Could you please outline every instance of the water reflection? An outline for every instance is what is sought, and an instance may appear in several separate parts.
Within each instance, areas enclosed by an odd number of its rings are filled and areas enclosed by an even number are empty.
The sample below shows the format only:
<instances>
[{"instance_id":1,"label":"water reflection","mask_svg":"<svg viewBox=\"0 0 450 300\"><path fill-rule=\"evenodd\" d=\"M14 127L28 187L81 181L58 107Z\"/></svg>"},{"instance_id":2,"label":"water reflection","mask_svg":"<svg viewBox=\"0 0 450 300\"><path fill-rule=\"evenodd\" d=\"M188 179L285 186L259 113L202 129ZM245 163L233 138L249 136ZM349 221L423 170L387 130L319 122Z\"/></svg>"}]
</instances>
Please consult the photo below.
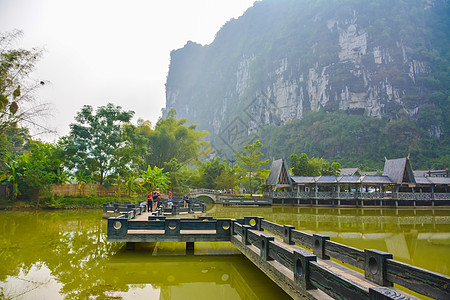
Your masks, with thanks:
<instances>
[{"instance_id":1,"label":"water reflection","mask_svg":"<svg viewBox=\"0 0 450 300\"><path fill-rule=\"evenodd\" d=\"M123 243L106 243L106 220L102 220L102 211L83 210L78 211L34 212L0 212L0 299L58 299L115 298L186 299L194 296L198 299L214 297L218 299L269 299L287 297L280 289L246 259L229 243L196 243L196 256L185 256L185 243L151 243L139 245L134 252L126 252ZM276 223L293 225L301 231L330 235L332 240L361 249L370 248L391 252L395 259L450 276L450 210L343 209L332 208L278 207L225 207L216 205L207 214L215 217L240 218L244 216L261 216Z\"/></svg>"},{"instance_id":2,"label":"water reflection","mask_svg":"<svg viewBox=\"0 0 450 300\"><path fill-rule=\"evenodd\" d=\"M330 236L331 240L361 249L376 249L392 253L395 259L450 276L450 209L400 209L358 208L324 208L302 207L225 207L217 205L210 210L208 214L218 217L226 217L241 218L245 216L262 216L267 220L281 224L293 225L298 230L310 233L318 233Z\"/></svg>"},{"instance_id":3,"label":"water reflection","mask_svg":"<svg viewBox=\"0 0 450 300\"><path fill-rule=\"evenodd\" d=\"M0 299L60 299L115 298L186 299L195 295L198 299L215 297L219 299L270 299L288 296L241 255L217 256L184 256L185 247L183 243L142 244L133 252L126 252L123 243L106 243L106 220L102 220L101 211L54 212L0 212ZM230 243L207 243L198 243L198 253L218 254L222 253L238 253Z\"/></svg>"}]
</instances>

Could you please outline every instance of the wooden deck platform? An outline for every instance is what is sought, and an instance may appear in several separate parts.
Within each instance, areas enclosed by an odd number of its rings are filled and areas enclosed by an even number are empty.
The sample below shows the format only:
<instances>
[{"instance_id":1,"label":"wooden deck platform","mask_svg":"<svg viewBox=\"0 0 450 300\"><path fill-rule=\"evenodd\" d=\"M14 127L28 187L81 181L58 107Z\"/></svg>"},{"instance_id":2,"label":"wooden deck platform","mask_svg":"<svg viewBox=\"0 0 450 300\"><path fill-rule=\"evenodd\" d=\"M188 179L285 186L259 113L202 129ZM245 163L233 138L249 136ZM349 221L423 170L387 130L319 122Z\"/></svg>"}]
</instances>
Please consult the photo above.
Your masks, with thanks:
<instances>
[{"instance_id":1,"label":"wooden deck platform","mask_svg":"<svg viewBox=\"0 0 450 300\"><path fill-rule=\"evenodd\" d=\"M450 299L450 277L398 262L394 260L391 254L371 249L361 250L331 241L329 237L316 234L312 235L296 230L293 226L281 225L267 221L260 217L245 217L241 219L214 219L210 217L203 217L187 219L169 218L142 213L130 218L130 214L108 219L107 238L109 242L126 242L129 249L133 249L136 242L186 242L187 251L194 251L194 243L206 241L229 241L288 294L293 298L324 299L417 299L412 295L394 288L393 283L418 293L436 299ZM336 262L341 261L361 271L356 271Z\"/></svg>"}]
</instances>

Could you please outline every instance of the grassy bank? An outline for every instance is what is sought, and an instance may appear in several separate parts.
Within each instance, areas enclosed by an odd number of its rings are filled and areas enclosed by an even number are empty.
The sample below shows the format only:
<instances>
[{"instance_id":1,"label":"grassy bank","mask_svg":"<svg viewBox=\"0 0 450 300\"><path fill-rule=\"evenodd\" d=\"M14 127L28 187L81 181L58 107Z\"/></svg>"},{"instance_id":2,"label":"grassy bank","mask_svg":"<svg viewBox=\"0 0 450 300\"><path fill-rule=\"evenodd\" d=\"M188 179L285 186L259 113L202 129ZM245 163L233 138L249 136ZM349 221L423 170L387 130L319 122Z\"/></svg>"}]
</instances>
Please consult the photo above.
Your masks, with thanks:
<instances>
[{"instance_id":1,"label":"grassy bank","mask_svg":"<svg viewBox=\"0 0 450 300\"><path fill-rule=\"evenodd\" d=\"M61 209L94 208L102 208L103 203L110 202L122 203L127 202L136 203L146 201L145 197L100 197L94 196L90 197L74 196L51 196L53 197L44 198L39 200L39 209ZM0 198L0 210L34 209L37 209L37 200L26 201L18 200L14 201L4 198Z\"/></svg>"}]
</instances>

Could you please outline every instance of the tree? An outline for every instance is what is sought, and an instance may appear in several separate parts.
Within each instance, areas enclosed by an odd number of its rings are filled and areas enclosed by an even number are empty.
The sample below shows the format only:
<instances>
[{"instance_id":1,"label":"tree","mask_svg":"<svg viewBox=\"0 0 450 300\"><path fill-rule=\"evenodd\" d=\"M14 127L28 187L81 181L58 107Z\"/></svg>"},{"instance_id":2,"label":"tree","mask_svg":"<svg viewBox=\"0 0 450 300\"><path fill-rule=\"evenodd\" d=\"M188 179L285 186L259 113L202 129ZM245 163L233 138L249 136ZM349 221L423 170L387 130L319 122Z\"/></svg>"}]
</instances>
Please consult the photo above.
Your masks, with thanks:
<instances>
[{"instance_id":1,"label":"tree","mask_svg":"<svg viewBox=\"0 0 450 300\"><path fill-rule=\"evenodd\" d=\"M191 183L191 179L194 177L196 178L195 174L198 174L198 170L193 170L189 168L184 164L179 164L176 158L172 158L170 162L164 162L164 170L167 171L170 182L170 188L174 194L176 193L183 194L189 191L189 184Z\"/></svg>"},{"instance_id":2,"label":"tree","mask_svg":"<svg viewBox=\"0 0 450 300\"><path fill-rule=\"evenodd\" d=\"M269 159L265 160L261 160L261 158L264 154L260 150L262 144L258 139L255 143L244 146L244 148L242 151L235 154L238 164L248 171L249 183L250 189L250 193L253 193L252 186L252 178L254 173L258 174L260 167L268 163Z\"/></svg>"},{"instance_id":3,"label":"tree","mask_svg":"<svg viewBox=\"0 0 450 300\"><path fill-rule=\"evenodd\" d=\"M3 135L8 128L19 126L19 124L35 126L46 131L50 130L37 123L37 119L46 115L49 109L47 104L38 103L33 93L41 86L45 85L45 81L34 81L29 78L29 74L35 69L35 65L42 55L43 50L36 48L30 50L20 49L13 49L12 44L18 40L22 35L22 31L17 30L7 33L0 33L0 135Z\"/></svg>"},{"instance_id":4,"label":"tree","mask_svg":"<svg viewBox=\"0 0 450 300\"><path fill-rule=\"evenodd\" d=\"M306 153L302 153L299 157L297 154L291 154L290 159L291 170L294 176L318 176L320 175L335 176L340 174L341 167L340 163L336 162L330 163L326 160L322 158L317 158L313 157L309 159Z\"/></svg>"},{"instance_id":5,"label":"tree","mask_svg":"<svg viewBox=\"0 0 450 300\"><path fill-rule=\"evenodd\" d=\"M230 172L231 170L226 161L222 161L220 157L216 157L211 160L203 163L199 168L200 178L200 187L210 189L217 189L216 183L216 179L226 172Z\"/></svg>"},{"instance_id":6,"label":"tree","mask_svg":"<svg viewBox=\"0 0 450 300\"><path fill-rule=\"evenodd\" d=\"M51 144L38 141L33 141L30 147L30 151L21 155L16 155L10 159L10 162L5 163L5 169L0 176L0 181L9 186L12 198L15 199L20 196L26 199L32 200L36 199L39 207L39 194L44 191L47 191L52 184L57 183L63 178L62 173L66 172L61 167L60 152L58 148Z\"/></svg>"},{"instance_id":7,"label":"tree","mask_svg":"<svg viewBox=\"0 0 450 300\"><path fill-rule=\"evenodd\" d=\"M140 156L141 153L133 142L134 136L130 130L132 131L132 127L126 126L134 114L134 111L123 111L121 107L109 103L105 106L100 106L95 113L90 105L85 105L75 117L76 123L70 124L71 131L69 135L61 139L61 143L70 168L79 171L83 170L91 174L102 185L108 176L114 176L123 175L124 169L128 169L141 163Z\"/></svg>"},{"instance_id":8,"label":"tree","mask_svg":"<svg viewBox=\"0 0 450 300\"><path fill-rule=\"evenodd\" d=\"M238 185L239 181L238 177L235 175L231 169L229 170L225 170L218 176L214 179L215 188L219 190L234 190L234 188Z\"/></svg>"},{"instance_id":9,"label":"tree","mask_svg":"<svg viewBox=\"0 0 450 300\"><path fill-rule=\"evenodd\" d=\"M138 125L139 132L148 138L148 156L146 160L146 165L151 165L163 167L165 162L169 162L175 157L180 164L196 163L199 162L199 158L206 153L205 147L210 143L202 139L209 133L205 132L197 132L195 123L189 126L184 125L189 121L186 118L176 119L176 111L173 109L169 111L167 118L160 118L155 126L154 131L151 127L151 123L140 121Z\"/></svg>"},{"instance_id":10,"label":"tree","mask_svg":"<svg viewBox=\"0 0 450 300\"><path fill-rule=\"evenodd\" d=\"M302 153L299 157L297 154L291 154L290 159L289 161L292 168L291 170L292 170L294 176L311 176L311 169L309 165L309 159L306 153Z\"/></svg>"}]
</instances>

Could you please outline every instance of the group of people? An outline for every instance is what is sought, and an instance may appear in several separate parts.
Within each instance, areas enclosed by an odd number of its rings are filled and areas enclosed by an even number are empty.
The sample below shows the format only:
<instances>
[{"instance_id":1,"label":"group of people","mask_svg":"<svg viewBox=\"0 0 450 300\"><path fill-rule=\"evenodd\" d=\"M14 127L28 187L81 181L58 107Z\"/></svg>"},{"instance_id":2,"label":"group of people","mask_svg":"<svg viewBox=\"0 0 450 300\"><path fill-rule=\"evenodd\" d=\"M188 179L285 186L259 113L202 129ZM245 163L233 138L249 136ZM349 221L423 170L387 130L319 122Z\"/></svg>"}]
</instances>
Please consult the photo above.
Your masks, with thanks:
<instances>
[{"instance_id":1,"label":"group of people","mask_svg":"<svg viewBox=\"0 0 450 300\"><path fill-rule=\"evenodd\" d=\"M147 194L147 212L151 212L155 211L158 206L161 205L162 201L161 191L160 191L158 185L155 190ZM172 200L172 193L173 192L169 191L169 200L167 201L171 202Z\"/></svg>"},{"instance_id":2,"label":"group of people","mask_svg":"<svg viewBox=\"0 0 450 300\"><path fill-rule=\"evenodd\" d=\"M160 204L161 206L162 200L161 191L160 191L158 186L157 186L155 191L149 192L147 196L147 212L151 212L156 211L156 209ZM185 194L183 198L184 204L184 208L190 207L189 206L190 202L190 200L187 194ZM168 206L171 207L172 205L172 200L173 194L170 190L168 196Z\"/></svg>"}]
</instances>

